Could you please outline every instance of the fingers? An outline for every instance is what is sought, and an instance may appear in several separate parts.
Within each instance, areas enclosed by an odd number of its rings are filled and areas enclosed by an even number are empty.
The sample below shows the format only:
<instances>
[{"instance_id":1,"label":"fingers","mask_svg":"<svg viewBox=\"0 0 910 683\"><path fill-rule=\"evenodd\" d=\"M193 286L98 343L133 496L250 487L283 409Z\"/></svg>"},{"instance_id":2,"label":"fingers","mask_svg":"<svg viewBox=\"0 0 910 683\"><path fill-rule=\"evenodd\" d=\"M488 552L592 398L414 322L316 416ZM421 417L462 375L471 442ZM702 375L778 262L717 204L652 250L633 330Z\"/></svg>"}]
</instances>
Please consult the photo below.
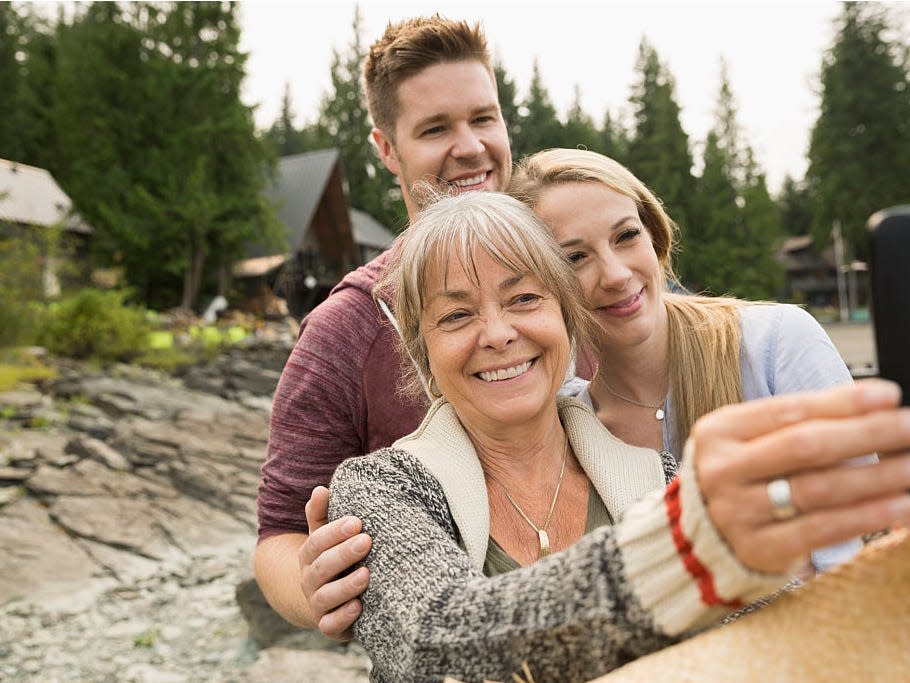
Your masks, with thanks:
<instances>
[{"instance_id":1,"label":"fingers","mask_svg":"<svg viewBox=\"0 0 910 683\"><path fill-rule=\"evenodd\" d=\"M323 586L313 598L319 604L330 604L338 606L322 614L317 623L320 631L325 635L336 640L349 640L353 637L352 626L361 613L362 609L362 604L358 597L365 590L369 580L369 572L365 567L361 567L351 574Z\"/></svg>"},{"instance_id":2,"label":"fingers","mask_svg":"<svg viewBox=\"0 0 910 683\"><path fill-rule=\"evenodd\" d=\"M361 521L355 517L344 517L322 526L311 534L298 553L301 573L301 586L313 617L327 636L339 639L349 639L348 630L359 614L361 607L357 598L366 588L369 578L369 571L364 566L347 575L351 567L365 558L371 547L370 536L360 533Z\"/></svg>"},{"instance_id":3,"label":"fingers","mask_svg":"<svg viewBox=\"0 0 910 683\"><path fill-rule=\"evenodd\" d=\"M305 506L305 510L310 535L328 522L328 513L329 491L325 486L318 486L313 489L310 499Z\"/></svg>"},{"instance_id":4,"label":"fingers","mask_svg":"<svg viewBox=\"0 0 910 683\"><path fill-rule=\"evenodd\" d=\"M769 523L749 535L737 536L728 540L737 556L744 565L756 571L773 573L787 571L795 561L810 554L813 550L843 542L867 533L871 530L888 528L896 524L910 524L910 495L898 494L854 505L826 509L798 516L785 522Z\"/></svg>"},{"instance_id":5,"label":"fingers","mask_svg":"<svg viewBox=\"0 0 910 683\"><path fill-rule=\"evenodd\" d=\"M347 570L366 556L371 545L371 537L360 533L361 525L360 520L355 517L344 517L321 527L310 535L301 548L298 555L302 576L310 581L312 591L341 573Z\"/></svg>"},{"instance_id":6,"label":"fingers","mask_svg":"<svg viewBox=\"0 0 910 683\"><path fill-rule=\"evenodd\" d=\"M757 571L780 573L815 550L909 521L910 503L910 410L897 408L901 393L895 383L874 379L828 390L785 395L721 408L699 420L693 428L682 459L693 463L710 518L743 564ZM768 483L783 478L790 482L788 498L785 487L778 505L786 511L789 498L797 514L782 520L774 518ZM844 461L875 452L894 454L874 464L846 466Z\"/></svg>"},{"instance_id":7,"label":"fingers","mask_svg":"<svg viewBox=\"0 0 910 683\"><path fill-rule=\"evenodd\" d=\"M846 418L897 406L900 400L900 389L896 383L880 379L868 379L826 390L787 394L726 406L714 411L700 419L693 428L692 433L707 437L718 438L726 437L741 440L753 439L773 431L804 420Z\"/></svg>"},{"instance_id":8,"label":"fingers","mask_svg":"<svg viewBox=\"0 0 910 683\"><path fill-rule=\"evenodd\" d=\"M901 494L910 488L910 455L904 454L883 459L880 463L853 467L844 467L818 472L808 472L790 478L791 492L794 505L800 511L809 511L855 504L870 499Z\"/></svg>"},{"instance_id":9,"label":"fingers","mask_svg":"<svg viewBox=\"0 0 910 683\"><path fill-rule=\"evenodd\" d=\"M309 596L311 611L318 624L319 629L324 635L337 640L350 640L353 636L351 628L362 611L362 604L358 598L367 587L369 580L369 570L365 567L360 567L351 573L321 585ZM366 545L369 547L369 537L363 536L367 541ZM352 541L360 540L359 536Z\"/></svg>"},{"instance_id":10,"label":"fingers","mask_svg":"<svg viewBox=\"0 0 910 683\"><path fill-rule=\"evenodd\" d=\"M884 411L853 417L838 419L816 419L782 428L746 443L730 459L730 466L740 465L753 481L773 478L811 469L828 467L857 456L874 452L904 451L910 448L910 409Z\"/></svg>"},{"instance_id":11,"label":"fingers","mask_svg":"<svg viewBox=\"0 0 910 683\"><path fill-rule=\"evenodd\" d=\"M805 515L827 509L860 505L865 501L900 495L910 489L910 454L904 454L887 458L878 463L805 472L788 478L792 502L799 514ZM768 481L760 481L752 484L742 485L733 492L709 503L712 515L723 520L736 520L740 524L757 527L774 523L767 487Z\"/></svg>"}]
</instances>

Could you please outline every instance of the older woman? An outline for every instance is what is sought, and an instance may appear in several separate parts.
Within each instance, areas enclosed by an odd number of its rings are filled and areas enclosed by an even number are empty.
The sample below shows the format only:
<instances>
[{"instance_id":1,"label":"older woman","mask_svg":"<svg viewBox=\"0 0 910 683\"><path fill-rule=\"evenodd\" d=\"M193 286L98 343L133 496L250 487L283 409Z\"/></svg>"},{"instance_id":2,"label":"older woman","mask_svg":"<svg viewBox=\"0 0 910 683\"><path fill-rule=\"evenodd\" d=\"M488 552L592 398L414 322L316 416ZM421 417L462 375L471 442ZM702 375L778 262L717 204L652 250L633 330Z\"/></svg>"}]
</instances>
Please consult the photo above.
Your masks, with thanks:
<instances>
[{"instance_id":1,"label":"older woman","mask_svg":"<svg viewBox=\"0 0 910 683\"><path fill-rule=\"evenodd\" d=\"M396 265L388 275L404 345L435 399L419 429L387 449L343 462L333 478L329 516L359 515L374 544L365 562L372 573L355 633L374 663L372 678L379 681L438 681L448 674L464 680L503 679L526 663L536 680L585 681L717 621L742 605L778 590L810 550L910 518L910 456L900 455L845 475L839 461L871 450L892 451L910 446L908 415L895 408L899 393L892 384L875 382L814 394L796 395L728 407L707 417L692 429L681 471L668 486L658 452L624 444L607 431L590 408L572 398L557 398L574 342L589 343L574 274L545 225L519 201L497 193L473 193L441 199L427 208L401 238Z\"/></svg>"},{"instance_id":2,"label":"older woman","mask_svg":"<svg viewBox=\"0 0 910 683\"><path fill-rule=\"evenodd\" d=\"M672 262L676 228L657 197L629 170L609 157L587 150L555 148L538 152L519 161L509 191L530 205L553 232L580 279L586 300L600 327L598 368L592 381L576 395L591 407L611 432L630 444L651 447L677 458L696 419L721 405L797 391L821 389L852 382L850 373L838 351L816 320L799 306L753 302L727 297L693 296L669 292L667 285L676 281ZM819 550L812 557L816 569L823 570L852 556L861 546L858 538L836 547Z\"/></svg>"}]
</instances>

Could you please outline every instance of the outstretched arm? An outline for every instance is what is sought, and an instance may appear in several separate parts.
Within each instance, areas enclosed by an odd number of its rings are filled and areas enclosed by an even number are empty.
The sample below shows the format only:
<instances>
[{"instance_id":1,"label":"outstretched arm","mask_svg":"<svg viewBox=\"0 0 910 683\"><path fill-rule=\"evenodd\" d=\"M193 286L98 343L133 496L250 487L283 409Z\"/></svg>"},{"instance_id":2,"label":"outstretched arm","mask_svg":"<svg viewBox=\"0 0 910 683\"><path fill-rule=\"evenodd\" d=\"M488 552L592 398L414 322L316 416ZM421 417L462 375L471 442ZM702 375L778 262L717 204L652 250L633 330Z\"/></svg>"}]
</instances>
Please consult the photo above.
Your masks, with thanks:
<instances>
[{"instance_id":1,"label":"outstretched arm","mask_svg":"<svg viewBox=\"0 0 910 683\"><path fill-rule=\"evenodd\" d=\"M375 543L366 561L372 573L355 632L372 657L380 681L436 681L447 675L468 680L483 678L506 679L527 661L534 676L543 680L585 681L664 645L782 586L811 550L910 517L910 499L902 491L910 485L910 456L898 456L863 468L859 477L846 478L839 462L869 449L888 451L910 447L906 416L895 409L895 391L879 383L752 402L722 409L697 424L680 476L667 488L632 506L615 527L600 528L571 548L518 571L486 579L460 548L444 495L435 479L410 454L392 449L344 463L334 478L330 512L333 519L358 512ZM766 491L768 480L789 476L800 515L784 522L772 519ZM819 496L831 486L840 490L835 498Z\"/></svg>"}]
</instances>

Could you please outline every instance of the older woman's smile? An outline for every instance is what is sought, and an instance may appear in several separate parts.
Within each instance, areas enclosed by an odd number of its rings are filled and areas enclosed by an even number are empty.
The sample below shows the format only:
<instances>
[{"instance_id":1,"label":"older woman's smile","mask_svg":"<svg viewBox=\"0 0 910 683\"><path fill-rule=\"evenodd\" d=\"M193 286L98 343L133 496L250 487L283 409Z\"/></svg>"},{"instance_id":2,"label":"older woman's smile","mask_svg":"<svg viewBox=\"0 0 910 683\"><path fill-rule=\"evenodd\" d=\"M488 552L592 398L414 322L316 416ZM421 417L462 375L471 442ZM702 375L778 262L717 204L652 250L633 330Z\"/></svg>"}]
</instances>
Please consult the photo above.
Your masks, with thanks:
<instances>
[{"instance_id":1,"label":"older woman's smile","mask_svg":"<svg viewBox=\"0 0 910 683\"><path fill-rule=\"evenodd\" d=\"M535 359L531 359L520 364L505 368L475 373L476 376L486 382L492 382L510 379L520 376L527 372L531 367Z\"/></svg>"}]
</instances>

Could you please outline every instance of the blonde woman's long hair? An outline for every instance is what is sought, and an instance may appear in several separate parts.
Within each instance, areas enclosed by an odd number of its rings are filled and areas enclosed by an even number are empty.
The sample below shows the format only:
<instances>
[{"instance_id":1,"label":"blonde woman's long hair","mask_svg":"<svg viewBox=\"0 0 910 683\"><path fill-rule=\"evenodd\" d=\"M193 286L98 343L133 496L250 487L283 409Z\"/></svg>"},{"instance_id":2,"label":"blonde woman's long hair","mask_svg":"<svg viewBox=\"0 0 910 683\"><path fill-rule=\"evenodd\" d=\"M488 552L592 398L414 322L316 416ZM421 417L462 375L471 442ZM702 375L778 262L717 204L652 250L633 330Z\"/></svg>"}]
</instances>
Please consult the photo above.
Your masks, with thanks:
<instances>
[{"instance_id":1,"label":"blonde woman's long hair","mask_svg":"<svg viewBox=\"0 0 910 683\"><path fill-rule=\"evenodd\" d=\"M669 337L669 383L674 400L675 442L670 446L678 457L693 424L701 416L721 406L742 401L743 393L740 363L741 336L740 309L751 302L728 297L677 294L669 290L669 283L679 284L672 265L672 254L676 247L677 226L667 214L660 200L628 169L609 157L583 149L556 148L542 151L522 159L513 173L508 192L534 209L546 188L556 185L579 182L598 182L635 201L641 222L648 230L662 270L663 298L668 317Z\"/></svg>"}]
</instances>

